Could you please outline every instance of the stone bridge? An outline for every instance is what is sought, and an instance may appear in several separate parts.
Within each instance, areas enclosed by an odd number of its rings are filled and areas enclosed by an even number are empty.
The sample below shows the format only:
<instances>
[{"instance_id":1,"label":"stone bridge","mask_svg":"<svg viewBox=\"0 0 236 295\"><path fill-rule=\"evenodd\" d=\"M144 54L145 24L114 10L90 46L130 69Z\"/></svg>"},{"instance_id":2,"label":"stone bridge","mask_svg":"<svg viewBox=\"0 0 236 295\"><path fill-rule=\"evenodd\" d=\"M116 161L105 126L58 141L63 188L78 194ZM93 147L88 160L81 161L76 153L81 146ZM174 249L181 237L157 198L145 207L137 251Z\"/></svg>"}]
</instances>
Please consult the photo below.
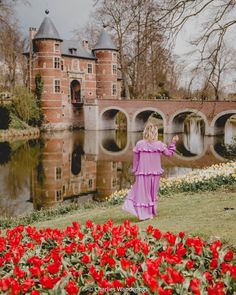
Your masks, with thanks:
<instances>
[{"instance_id":1,"label":"stone bridge","mask_svg":"<svg viewBox=\"0 0 236 295\"><path fill-rule=\"evenodd\" d=\"M190 114L195 114L201 117L205 126L205 135L214 135L223 134L226 121L233 115L236 114L236 101L211 101L177 100L118 100L106 99L98 100L86 100L84 104L85 130L103 130L114 129L116 128L115 119L118 112L122 112L126 116L127 122L127 131L139 131L143 130L145 122L152 113L158 113L163 122L164 133L176 133L183 132L185 118Z\"/></svg>"}]
</instances>

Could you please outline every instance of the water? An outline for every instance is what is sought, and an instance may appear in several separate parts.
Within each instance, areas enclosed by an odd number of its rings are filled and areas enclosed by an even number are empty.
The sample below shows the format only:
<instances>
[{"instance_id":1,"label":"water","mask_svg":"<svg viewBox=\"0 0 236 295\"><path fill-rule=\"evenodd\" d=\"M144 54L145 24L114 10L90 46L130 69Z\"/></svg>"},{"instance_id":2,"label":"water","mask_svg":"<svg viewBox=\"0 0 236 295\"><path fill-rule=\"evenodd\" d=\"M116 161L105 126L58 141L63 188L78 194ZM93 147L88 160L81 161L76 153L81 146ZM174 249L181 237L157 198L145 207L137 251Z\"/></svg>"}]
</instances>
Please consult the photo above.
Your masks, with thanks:
<instances>
[{"instance_id":1,"label":"water","mask_svg":"<svg viewBox=\"0 0 236 295\"><path fill-rule=\"evenodd\" d=\"M62 202L76 201L81 202L90 199L102 201L114 191L130 186L134 179L130 172L132 161L132 150L136 142L142 138L142 133L127 133L123 131L67 131L44 134L39 140L19 141L11 143L5 142L0 144L0 210L1 216L16 216L44 208L50 207ZM167 177L185 173L197 168L200 168L232 159L236 154L235 142L236 126L227 122L225 135L216 137L204 137L204 132L199 121L190 120L185 127L185 132L180 135L180 139L177 145L177 152L175 156L170 158L162 157L162 164L165 170L163 177ZM172 135L165 135L161 139L166 143L170 142Z\"/></svg>"}]
</instances>

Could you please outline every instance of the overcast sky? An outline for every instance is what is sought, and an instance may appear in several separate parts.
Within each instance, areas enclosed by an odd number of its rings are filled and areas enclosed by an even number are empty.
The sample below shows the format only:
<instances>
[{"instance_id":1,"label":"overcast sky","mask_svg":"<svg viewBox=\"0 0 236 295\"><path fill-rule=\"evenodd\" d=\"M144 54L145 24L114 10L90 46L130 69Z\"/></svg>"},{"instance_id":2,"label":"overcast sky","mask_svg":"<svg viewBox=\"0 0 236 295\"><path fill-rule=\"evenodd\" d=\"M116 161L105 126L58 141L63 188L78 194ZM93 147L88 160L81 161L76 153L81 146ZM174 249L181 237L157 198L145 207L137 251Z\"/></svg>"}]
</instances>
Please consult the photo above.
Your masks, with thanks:
<instances>
[{"instance_id":1,"label":"overcast sky","mask_svg":"<svg viewBox=\"0 0 236 295\"><path fill-rule=\"evenodd\" d=\"M25 5L24 1L19 1L17 5L17 14L20 24L23 33L28 34L28 27L34 27L39 28L40 25L45 16L45 11L47 8L50 12L49 15L56 27L62 39L67 39L72 38L72 31L77 28L83 26L89 19L90 13L94 10L93 4L93 0L26 0L30 3Z\"/></svg>"},{"instance_id":2,"label":"overcast sky","mask_svg":"<svg viewBox=\"0 0 236 295\"><path fill-rule=\"evenodd\" d=\"M25 5L24 1L19 1L17 5L17 13L21 28L23 33L27 36L29 27L34 27L39 28L40 25L45 16L45 11L47 8L50 12L49 15L56 27L62 39L71 39L73 36L73 30L79 27L81 27L89 21L90 15L95 9L93 6L93 0L26 0L30 3ZM175 52L177 54L182 54L189 51L189 46L186 41L188 37L191 30L185 31L180 36L176 45Z\"/></svg>"}]
</instances>

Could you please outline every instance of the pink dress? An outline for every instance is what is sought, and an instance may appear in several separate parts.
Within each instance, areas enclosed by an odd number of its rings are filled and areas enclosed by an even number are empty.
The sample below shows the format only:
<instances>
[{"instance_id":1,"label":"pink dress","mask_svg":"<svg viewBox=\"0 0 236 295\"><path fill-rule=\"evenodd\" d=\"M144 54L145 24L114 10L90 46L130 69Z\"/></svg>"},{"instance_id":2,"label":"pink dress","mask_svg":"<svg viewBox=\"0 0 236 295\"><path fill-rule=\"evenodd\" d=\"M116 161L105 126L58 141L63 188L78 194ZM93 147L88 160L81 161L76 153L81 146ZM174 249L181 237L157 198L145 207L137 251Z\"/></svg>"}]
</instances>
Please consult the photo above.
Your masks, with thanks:
<instances>
[{"instance_id":1,"label":"pink dress","mask_svg":"<svg viewBox=\"0 0 236 295\"><path fill-rule=\"evenodd\" d=\"M171 145L167 146L163 143L159 141L153 141L139 140L133 150L133 168L132 170L136 177L136 180L126 198L122 208L142 220L151 218L157 214L157 202L158 198L157 194L159 189L159 183L161 175L164 171L161 166L161 155L172 156L176 150L176 142L172 140Z\"/></svg>"}]
</instances>

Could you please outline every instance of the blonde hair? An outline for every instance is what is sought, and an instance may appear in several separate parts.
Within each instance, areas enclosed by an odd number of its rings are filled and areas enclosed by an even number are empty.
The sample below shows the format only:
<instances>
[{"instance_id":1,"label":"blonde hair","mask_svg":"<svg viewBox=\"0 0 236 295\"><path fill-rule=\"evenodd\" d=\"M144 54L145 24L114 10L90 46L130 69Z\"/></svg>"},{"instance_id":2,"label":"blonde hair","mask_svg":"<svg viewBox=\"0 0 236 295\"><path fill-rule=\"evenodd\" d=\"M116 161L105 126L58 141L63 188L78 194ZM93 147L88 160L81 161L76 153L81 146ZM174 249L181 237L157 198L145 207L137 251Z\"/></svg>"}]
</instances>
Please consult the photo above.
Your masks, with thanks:
<instances>
[{"instance_id":1,"label":"blonde hair","mask_svg":"<svg viewBox=\"0 0 236 295\"><path fill-rule=\"evenodd\" d=\"M148 122L145 127L143 133L143 138L146 140L150 141L154 140L158 140L158 125L151 122Z\"/></svg>"}]
</instances>

